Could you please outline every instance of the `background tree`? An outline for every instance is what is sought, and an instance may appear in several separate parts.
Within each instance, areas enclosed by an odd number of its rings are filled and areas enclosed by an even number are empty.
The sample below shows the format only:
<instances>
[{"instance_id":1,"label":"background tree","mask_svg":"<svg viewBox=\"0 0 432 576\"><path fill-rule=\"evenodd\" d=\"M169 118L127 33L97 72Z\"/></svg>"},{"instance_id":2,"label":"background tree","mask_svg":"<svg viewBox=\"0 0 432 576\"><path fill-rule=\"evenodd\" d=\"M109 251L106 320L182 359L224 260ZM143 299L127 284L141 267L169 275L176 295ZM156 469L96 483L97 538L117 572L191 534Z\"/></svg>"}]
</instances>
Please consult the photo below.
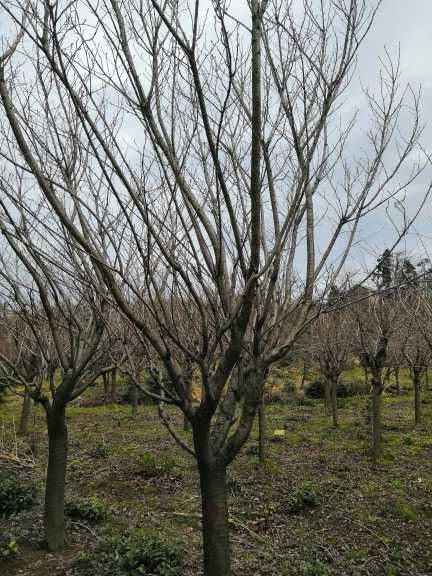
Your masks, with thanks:
<instances>
[{"instance_id":1,"label":"background tree","mask_svg":"<svg viewBox=\"0 0 432 576\"><path fill-rule=\"evenodd\" d=\"M30 196L26 196L27 211L23 210L24 202L16 202L15 192L4 173L0 179L0 232L2 244L0 279L0 293L3 303L7 305L14 321L3 325L3 329L9 330L15 346L0 354L0 371L2 379L20 385L28 396L44 408L49 442L45 492L44 521L46 541L49 551L56 551L64 545L64 501L68 444L66 413L67 405L85 391L100 373L97 356L104 329L104 291L99 284L97 273L92 275L92 285L82 276L85 269L87 279L93 266L83 252L75 249L65 236L43 225L45 220L43 206L39 205L37 213L33 212L33 203Z\"/></svg>"}]
</instances>

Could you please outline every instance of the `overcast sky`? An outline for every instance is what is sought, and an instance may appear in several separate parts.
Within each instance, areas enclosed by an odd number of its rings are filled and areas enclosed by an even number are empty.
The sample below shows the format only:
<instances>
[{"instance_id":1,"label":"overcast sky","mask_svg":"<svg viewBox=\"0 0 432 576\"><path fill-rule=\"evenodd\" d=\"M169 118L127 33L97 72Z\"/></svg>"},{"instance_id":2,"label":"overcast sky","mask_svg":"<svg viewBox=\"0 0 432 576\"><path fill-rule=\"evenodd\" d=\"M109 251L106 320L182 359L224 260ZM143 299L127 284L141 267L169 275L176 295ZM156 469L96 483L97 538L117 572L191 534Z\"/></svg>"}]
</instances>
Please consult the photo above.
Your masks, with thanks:
<instances>
[{"instance_id":1,"label":"overcast sky","mask_svg":"<svg viewBox=\"0 0 432 576\"><path fill-rule=\"evenodd\" d=\"M415 91L422 87L421 108L422 120L426 125L422 140L423 147L432 154L432 32L432 0L384 0L368 37L362 46L357 74L349 93L349 102L361 107L365 105L362 95L361 86L376 87L380 64L379 59L384 56L386 47L395 60L400 49L401 65L401 84L410 83ZM432 200L429 200L411 235L406 242L408 250L413 253L422 251L421 244L424 241L424 250L430 253L432 260L432 221L431 216ZM386 245L391 243L391 231L387 221L378 214L365 225L364 238L368 238L370 258L374 258ZM418 205L419 200L432 182L432 165L411 188L408 195L407 202L411 209ZM247 0L232 0L230 11L241 19L248 18ZM5 22L0 13L0 35L5 32ZM376 3L372 0L367 0L371 7ZM421 238L420 245L417 238Z\"/></svg>"}]
</instances>

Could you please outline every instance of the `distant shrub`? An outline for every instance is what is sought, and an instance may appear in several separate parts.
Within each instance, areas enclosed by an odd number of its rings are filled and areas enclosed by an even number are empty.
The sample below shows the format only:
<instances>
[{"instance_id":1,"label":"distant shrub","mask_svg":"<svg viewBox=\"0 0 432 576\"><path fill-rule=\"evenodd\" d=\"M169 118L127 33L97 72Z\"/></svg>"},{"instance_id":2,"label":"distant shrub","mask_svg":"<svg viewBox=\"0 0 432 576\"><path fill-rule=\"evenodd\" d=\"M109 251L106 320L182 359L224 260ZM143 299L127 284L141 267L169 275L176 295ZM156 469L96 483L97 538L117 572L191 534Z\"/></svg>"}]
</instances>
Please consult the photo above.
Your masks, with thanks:
<instances>
[{"instance_id":1,"label":"distant shrub","mask_svg":"<svg viewBox=\"0 0 432 576\"><path fill-rule=\"evenodd\" d=\"M0 560L7 560L15 558L18 554L18 547L17 543L16 538L12 536L6 532L0 529Z\"/></svg>"},{"instance_id":2,"label":"distant shrub","mask_svg":"<svg viewBox=\"0 0 432 576\"><path fill-rule=\"evenodd\" d=\"M94 496L88 498L76 501L66 503L65 508L65 513L70 517L94 523L104 520L107 515L107 510L105 504L100 499Z\"/></svg>"},{"instance_id":3,"label":"distant shrub","mask_svg":"<svg viewBox=\"0 0 432 576\"><path fill-rule=\"evenodd\" d=\"M180 576L182 572L182 555L180 549L176 544L169 542L167 538L158 533L139 531L135 531L121 535L106 535L101 537L89 551L80 554L74 563L74 574L81 576L132 576Z\"/></svg>"},{"instance_id":4,"label":"distant shrub","mask_svg":"<svg viewBox=\"0 0 432 576\"><path fill-rule=\"evenodd\" d=\"M36 489L34 485L29 483L24 483L16 478L12 475L7 474L0 476L0 517L7 517L19 512L29 509L35 502L36 496Z\"/></svg>"},{"instance_id":5,"label":"distant shrub","mask_svg":"<svg viewBox=\"0 0 432 576\"><path fill-rule=\"evenodd\" d=\"M339 398L352 397L358 395L364 395L368 394L370 388L369 384L362 381L354 381L338 380L336 391ZM305 396L317 399L324 398L325 392L325 382L321 379L316 379L309 384L305 389Z\"/></svg>"}]
</instances>

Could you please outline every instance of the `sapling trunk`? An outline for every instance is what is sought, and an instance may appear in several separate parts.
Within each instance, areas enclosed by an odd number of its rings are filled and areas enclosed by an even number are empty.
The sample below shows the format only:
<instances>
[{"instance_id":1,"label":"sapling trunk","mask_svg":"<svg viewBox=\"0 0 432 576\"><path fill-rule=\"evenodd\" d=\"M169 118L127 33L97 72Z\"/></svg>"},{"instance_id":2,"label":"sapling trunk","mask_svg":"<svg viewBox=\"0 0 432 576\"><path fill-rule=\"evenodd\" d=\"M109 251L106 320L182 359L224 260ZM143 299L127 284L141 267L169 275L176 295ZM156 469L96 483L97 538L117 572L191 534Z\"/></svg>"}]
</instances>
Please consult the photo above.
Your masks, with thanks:
<instances>
[{"instance_id":1,"label":"sapling trunk","mask_svg":"<svg viewBox=\"0 0 432 576\"><path fill-rule=\"evenodd\" d=\"M421 383L420 374L416 373L414 375L414 397L415 419L415 425L421 424L422 420L421 392Z\"/></svg>"},{"instance_id":2,"label":"sapling trunk","mask_svg":"<svg viewBox=\"0 0 432 576\"><path fill-rule=\"evenodd\" d=\"M378 462L382 452L382 409L381 411L382 403L382 393L381 382L374 379L373 378L372 388L372 434L373 438L372 455L372 459L375 464Z\"/></svg>"},{"instance_id":3,"label":"sapling trunk","mask_svg":"<svg viewBox=\"0 0 432 576\"><path fill-rule=\"evenodd\" d=\"M266 428L265 405L264 395L258 409L258 425L259 431L258 429L259 437L259 462L262 464L266 461Z\"/></svg>"},{"instance_id":4,"label":"sapling trunk","mask_svg":"<svg viewBox=\"0 0 432 576\"><path fill-rule=\"evenodd\" d=\"M23 397L21 413L19 426L18 431L18 435L23 436L28 433L28 427L31 409L31 399L30 395L27 391Z\"/></svg>"},{"instance_id":5,"label":"sapling trunk","mask_svg":"<svg viewBox=\"0 0 432 576\"><path fill-rule=\"evenodd\" d=\"M338 419L337 394L337 379L333 379L332 384L331 397L332 395L331 401L332 413L333 425L336 429L339 426Z\"/></svg>"}]
</instances>

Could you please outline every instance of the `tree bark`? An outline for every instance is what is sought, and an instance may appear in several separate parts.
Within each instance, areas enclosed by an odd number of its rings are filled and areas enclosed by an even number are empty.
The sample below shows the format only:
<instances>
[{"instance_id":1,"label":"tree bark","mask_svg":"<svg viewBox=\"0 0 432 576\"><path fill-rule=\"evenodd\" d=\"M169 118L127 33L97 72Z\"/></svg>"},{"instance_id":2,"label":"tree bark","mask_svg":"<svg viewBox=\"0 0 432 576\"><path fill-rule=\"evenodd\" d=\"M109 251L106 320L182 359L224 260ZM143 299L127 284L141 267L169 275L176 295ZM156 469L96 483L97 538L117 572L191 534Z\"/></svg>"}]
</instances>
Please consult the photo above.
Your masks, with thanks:
<instances>
[{"instance_id":1,"label":"tree bark","mask_svg":"<svg viewBox=\"0 0 432 576\"><path fill-rule=\"evenodd\" d=\"M226 474L226 469L224 465L214 466L205 466L199 465L202 506L202 521L204 566L204 576L230 576L231 572L230 563L230 554Z\"/></svg>"},{"instance_id":2,"label":"tree bark","mask_svg":"<svg viewBox=\"0 0 432 576\"><path fill-rule=\"evenodd\" d=\"M46 542L49 551L54 552L63 548L64 542L65 525L64 518L64 505L68 443L68 438L65 411L65 406L56 406L54 403L47 417L49 445L48 465L46 481L44 523Z\"/></svg>"},{"instance_id":3,"label":"tree bark","mask_svg":"<svg viewBox=\"0 0 432 576\"><path fill-rule=\"evenodd\" d=\"M133 417L137 416L138 412L138 388L131 381L130 386L130 392L131 412Z\"/></svg>"},{"instance_id":4,"label":"tree bark","mask_svg":"<svg viewBox=\"0 0 432 576\"><path fill-rule=\"evenodd\" d=\"M414 374L414 396L415 418L415 425L421 424L422 420L421 394L421 380L419 374Z\"/></svg>"},{"instance_id":5,"label":"tree bark","mask_svg":"<svg viewBox=\"0 0 432 576\"><path fill-rule=\"evenodd\" d=\"M333 425L335 428L339 428L338 417L337 396L337 380L335 377L332 381L331 400L332 413Z\"/></svg>"},{"instance_id":6,"label":"tree bark","mask_svg":"<svg viewBox=\"0 0 432 576\"><path fill-rule=\"evenodd\" d=\"M112 403L116 402L117 396L117 370L113 370L111 374L110 398L110 403Z\"/></svg>"},{"instance_id":7,"label":"tree bark","mask_svg":"<svg viewBox=\"0 0 432 576\"><path fill-rule=\"evenodd\" d=\"M374 464L378 463L382 452L382 391L381 382L374 379L372 389L372 434L373 438L372 457Z\"/></svg>"},{"instance_id":8,"label":"tree bark","mask_svg":"<svg viewBox=\"0 0 432 576\"><path fill-rule=\"evenodd\" d=\"M23 436L28 433L28 428L29 420L31 409L31 398L28 392L26 392L22 403L22 407L19 426L18 435Z\"/></svg>"},{"instance_id":9,"label":"tree bark","mask_svg":"<svg viewBox=\"0 0 432 576\"><path fill-rule=\"evenodd\" d=\"M261 402L258 409L258 422L259 444L259 462L262 464L266 461L266 430L265 407L265 400L263 395Z\"/></svg>"},{"instance_id":10,"label":"tree bark","mask_svg":"<svg viewBox=\"0 0 432 576\"><path fill-rule=\"evenodd\" d=\"M397 395L400 395L401 393L400 377L399 372L399 368L395 368L394 370L396 381L396 385Z\"/></svg>"},{"instance_id":11,"label":"tree bark","mask_svg":"<svg viewBox=\"0 0 432 576\"><path fill-rule=\"evenodd\" d=\"M109 385L109 375L108 373L104 373L102 376L104 392L104 404L107 404L108 399Z\"/></svg>"},{"instance_id":12,"label":"tree bark","mask_svg":"<svg viewBox=\"0 0 432 576\"><path fill-rule=\"evenodd\" d=\"M325 378L324 383L324 405L326 413L329 414L331 410L332 404L332 382L327 378Z\"/></svg>"}]
</instances>

